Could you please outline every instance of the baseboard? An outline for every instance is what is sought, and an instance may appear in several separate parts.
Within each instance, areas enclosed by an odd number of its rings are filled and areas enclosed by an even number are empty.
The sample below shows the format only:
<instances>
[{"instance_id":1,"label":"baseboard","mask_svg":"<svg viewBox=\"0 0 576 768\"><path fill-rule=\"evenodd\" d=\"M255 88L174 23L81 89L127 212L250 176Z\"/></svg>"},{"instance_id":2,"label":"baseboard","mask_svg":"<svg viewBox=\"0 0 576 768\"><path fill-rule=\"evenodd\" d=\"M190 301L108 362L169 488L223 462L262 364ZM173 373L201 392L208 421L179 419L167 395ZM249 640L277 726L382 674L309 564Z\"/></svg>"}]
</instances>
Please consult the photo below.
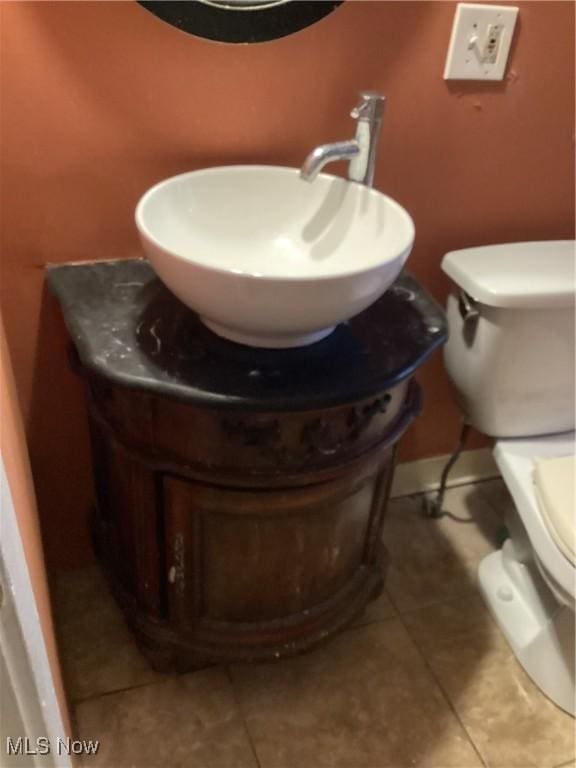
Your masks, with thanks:
<instances>
[{"instance_id":1,"label":"baseboard","mask_svg":"<svg viewBox=\"0 0 576 768\"><path fill-rule=\"evenodd\" d=\"M449 454L440 456L398 464L396 468L391 491L391 498L432 491L439 487L442 472L449 458ZM448 478L447 487L456 486L496 477L500 474L493 457L491 448L464 451L452 469Z\"/></svg>"}]
</instances>

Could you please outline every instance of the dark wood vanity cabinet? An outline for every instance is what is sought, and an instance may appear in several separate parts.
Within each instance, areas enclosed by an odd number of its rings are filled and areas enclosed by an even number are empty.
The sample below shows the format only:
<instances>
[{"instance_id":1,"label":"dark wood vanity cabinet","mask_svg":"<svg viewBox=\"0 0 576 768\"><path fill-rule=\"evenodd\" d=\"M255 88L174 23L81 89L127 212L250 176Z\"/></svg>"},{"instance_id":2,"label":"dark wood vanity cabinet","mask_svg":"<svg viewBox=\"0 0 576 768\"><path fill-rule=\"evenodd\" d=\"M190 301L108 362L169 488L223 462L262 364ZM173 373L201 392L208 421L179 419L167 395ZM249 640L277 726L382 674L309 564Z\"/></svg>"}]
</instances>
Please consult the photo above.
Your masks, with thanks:
<instances>
[{"instance_id":1,"label":"dark wood vanity cabinet","mask_svg":"<svg viewBox=\"0 0 576 768\"><path fill-rule=\"evenodd\" d=\"M412 375L415 369L446 337L442 312L408 275L375 306L313 348L278 352L247 349L215 337L159 284L143 261L55 267L49 277L72 336L76 367L86 379L97 495L92 518L94 546L138 642L157 670L183 670L220 661L274 659L313 647L351 622L382 589L386 563L382 526L392 477L396 443L420 409L420 390ZM405 318L394 336L389 321L401 322Z\"/></svg>"},{"instance_id":2,"label":"dark wood vanity cabinet","mask_svg":"<svg viewBox=\"0 0 576 768\"><path fill-rule=\"evenodd\" d=\"M98 553L111 576L119 599L139 639L158 668L181 667L218 660L274 658L310 647L352 620L381 589L385 564L381 533L385 504L392 475L396 441L418 411L418 387L406 381L377 397L322 411L271 413L233 413L200 408L111 384L89 380L90 406L97 499L93 527Z\"/></svg>"}]
</instances>

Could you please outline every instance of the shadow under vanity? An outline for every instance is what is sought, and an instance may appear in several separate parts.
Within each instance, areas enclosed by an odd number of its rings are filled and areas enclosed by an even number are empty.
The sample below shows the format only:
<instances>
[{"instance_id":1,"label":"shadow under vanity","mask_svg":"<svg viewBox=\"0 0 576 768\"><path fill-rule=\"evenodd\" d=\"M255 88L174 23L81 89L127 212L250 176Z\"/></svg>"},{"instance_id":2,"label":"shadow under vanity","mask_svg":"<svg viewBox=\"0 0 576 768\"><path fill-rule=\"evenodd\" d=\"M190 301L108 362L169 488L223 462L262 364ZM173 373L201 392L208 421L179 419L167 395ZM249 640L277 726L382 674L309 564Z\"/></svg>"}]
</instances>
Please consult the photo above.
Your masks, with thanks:
<instances>
[{"instance_id":1,"label":"shadow under vanity","mask_svg":"<svg viewBox=\"0 0 576 768\"><path fill-rule=\"evenodd\" d=\"M349 624L382 589L387 559L381 533L398 440L420 410L420 389L413 376L417 368L447 339L444 312L406 272L378 301L319 343L297 349L269 350L240 346L214 335L160 283L145 260L126 260L49 267L48 284L60 303L72 341L72 364L85 380L89 409L97 499L92 517L93 542L120 605L144 653L158 670L185 670L221 661L275 659L309 649Z\"/></svg>"}]
</instances>

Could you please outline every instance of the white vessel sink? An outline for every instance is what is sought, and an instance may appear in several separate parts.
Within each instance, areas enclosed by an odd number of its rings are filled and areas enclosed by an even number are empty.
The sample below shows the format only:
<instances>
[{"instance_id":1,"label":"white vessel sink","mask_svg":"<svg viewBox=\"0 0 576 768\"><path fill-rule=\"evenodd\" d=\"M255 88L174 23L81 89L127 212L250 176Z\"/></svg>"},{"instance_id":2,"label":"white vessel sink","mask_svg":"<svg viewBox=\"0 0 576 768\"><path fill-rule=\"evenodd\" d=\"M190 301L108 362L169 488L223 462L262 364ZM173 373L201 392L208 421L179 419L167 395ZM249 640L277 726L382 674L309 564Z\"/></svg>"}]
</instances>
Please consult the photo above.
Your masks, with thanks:
<instances>
[{"instance_id":1,"label":"white vessel sink","mask_svg":"<svg viewBox=\"0 0 576 768\"><path fill-rule=\"evenodd\" d=\"M301 179L296 168L265 166L230 166L195 171L170 178L152 187L139 201L136 211L136 221L145 252L159 278L181 301L198 313L205 324L216 333L241 344L274 348L299 346L316 342L328 335L337 324L354 316L378 299L396 278L408 256L414 240L414 225L408 213L396 202L376 190L326 174L320 174L312 183Z\"/></svg>"}]
</instances>

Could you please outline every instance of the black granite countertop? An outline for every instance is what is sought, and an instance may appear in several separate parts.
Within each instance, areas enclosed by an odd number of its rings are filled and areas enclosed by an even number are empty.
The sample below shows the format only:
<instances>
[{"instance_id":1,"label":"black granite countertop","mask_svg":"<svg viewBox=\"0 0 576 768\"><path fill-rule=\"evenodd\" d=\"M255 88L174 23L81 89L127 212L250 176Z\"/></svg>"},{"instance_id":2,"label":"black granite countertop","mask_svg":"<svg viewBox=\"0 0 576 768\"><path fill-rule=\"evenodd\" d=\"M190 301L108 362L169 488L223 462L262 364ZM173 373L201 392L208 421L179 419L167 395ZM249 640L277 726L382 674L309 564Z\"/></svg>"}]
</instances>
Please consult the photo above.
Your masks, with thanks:
<instances>
[{"instance_id":1,"label":"black granite countertop","mask_svg":"<svg viewBox=\"0 0 576 768\"><path fill-rule=\"evenodd\" d=\"M162 285L145 259L126 260L49 266L47 281L60 303L67 326L83 366L91 372L129 387L143 389L202 405L260 410L304 410L342 404L377 394L408 377L446 340L447 328L443 311L411 276L404 272L382 298L362 313L339 327L326 339L307 347L283 350L264 350L239 345L212 334L199 319Z\"/></svg>"}]
</instances>

